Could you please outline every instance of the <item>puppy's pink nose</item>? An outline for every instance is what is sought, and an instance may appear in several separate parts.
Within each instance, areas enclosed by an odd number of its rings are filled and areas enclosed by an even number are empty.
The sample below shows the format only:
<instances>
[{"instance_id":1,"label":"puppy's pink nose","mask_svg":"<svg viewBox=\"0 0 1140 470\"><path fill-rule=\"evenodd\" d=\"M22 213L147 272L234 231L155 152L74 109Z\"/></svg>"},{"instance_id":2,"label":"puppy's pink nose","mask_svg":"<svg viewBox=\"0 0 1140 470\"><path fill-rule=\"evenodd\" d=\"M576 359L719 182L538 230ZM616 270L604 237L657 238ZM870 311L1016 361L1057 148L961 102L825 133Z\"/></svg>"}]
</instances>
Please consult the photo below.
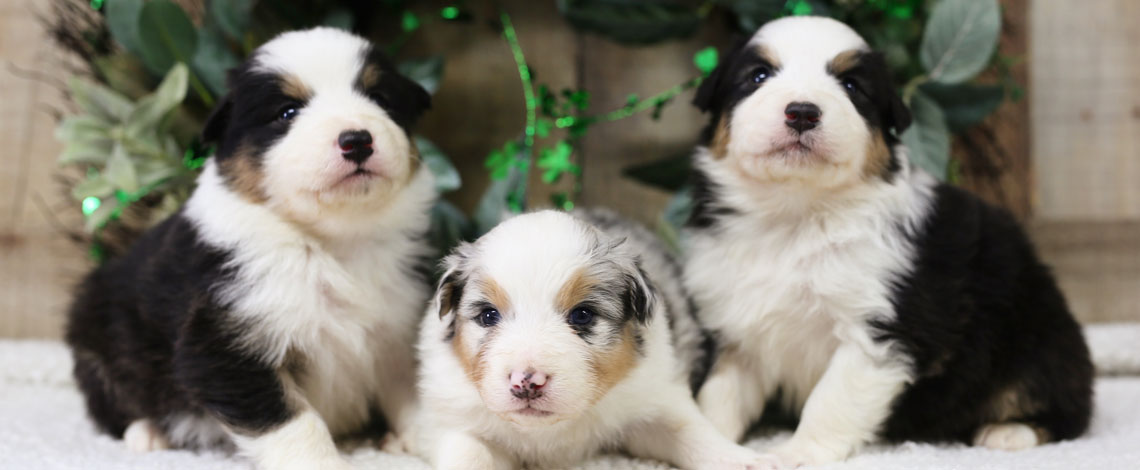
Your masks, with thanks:
<instances>
[{"instance_id":1,"label":"puppy's pink nose","mask_svg":"<svg viewBox=\"0 0 1140 470\"><path fill-rule=\"evenodd\" d=\"M519 398L534 399L542 396L542 389L548 381L548 376L544 373L535 371L533 368L529 368L521 371L514 371L510 374L511 392L515 397Z\"/></svg>"}]
</instances>

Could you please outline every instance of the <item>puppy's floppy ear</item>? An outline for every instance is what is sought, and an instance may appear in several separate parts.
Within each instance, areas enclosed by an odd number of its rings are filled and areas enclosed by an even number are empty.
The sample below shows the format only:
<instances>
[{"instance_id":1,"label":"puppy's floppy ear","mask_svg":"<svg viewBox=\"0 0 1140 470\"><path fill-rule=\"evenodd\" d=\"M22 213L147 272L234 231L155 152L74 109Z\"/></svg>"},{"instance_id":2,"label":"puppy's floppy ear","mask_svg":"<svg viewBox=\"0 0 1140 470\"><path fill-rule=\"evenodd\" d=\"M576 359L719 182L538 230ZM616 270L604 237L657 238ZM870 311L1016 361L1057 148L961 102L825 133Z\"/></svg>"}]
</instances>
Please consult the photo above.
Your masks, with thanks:
<instances>
[{"instance_id":1,"label":"puppy's floppy ear","mask_svg":"<svg viewBox=\"0 0 1140 470\"><path fill-rule=\"evenodd\" d=\"M879 52L869 52L862 59L874 72L877 77L876 82L881 84L882 89L878 92L882 101L879 106L882 115L884 129L894 128L896 136L900 136L912 124L912 115L894 86L892 76L884 55Z\"/></svg>"},{"instance_id":2,"label":"puppy's floppy ear","mask_svg":"<svg viewBox=\"0 0 1140 470\"><path fill-rule=\"evenodd\" d=\"M730 67L733 60L748 42L747 38L740 37L736 39L732 47L720 56L718 64L710 74L701 81L692 103L703 112L710 112L718 113L722 104L722 96L731 88L730 78L726 69Z\"/></svg>"},{"instance_id":3,"label":"puppy's floppy ear","mask_svg":"<svg viewBox=\"0 0 1140 470\"><path fill-rule=\"evenodd\" d=\"M431 107L431 95L421 86L416 82L402 75L394 67L387 70L380 76L378 89L385 100L385 109L396 123L406 130L410 130L415 124L423 113Z\"/></svg>"},{"instance_id":4,"label":"puppy's floppy ear","mask_svg":"<svg viewBox=\"0 0 1140 470\"><path fill-rule=\"evenodd\" d=\"M206 143L215 143L220 141L229 125L232 112L233 103L232 94L227 94L215 107L207 119L201 134L202 141Z\"/></svg>"},{"instance_id":5,"label":"puppy's floppy ear","mask_svg":"<svg viewBox=\"0 0 1140 470\"><path fill-rule=\"evenodd\" d=\"M656 294L645 273L641 266L640 261L636 261L632 271L626 273L626 290L623 301L627 316L631 316L639 322L645 325L651 314Z\"/></svg>"},{"instance_id":6,"label":"puppy's floppy ear","mask_svg":"<svg viewBox=\"0 0 1140 470\"><path fill-rule=\"evenodd\" d=\"M445 272L440 281L434 298L432 304L437 311L440 319L444 318L453 311L458 309L459 304L466 282L465 275L459 270L459 255L451 255L444 260L445 268Z\"/></svg>"}]
</instances>

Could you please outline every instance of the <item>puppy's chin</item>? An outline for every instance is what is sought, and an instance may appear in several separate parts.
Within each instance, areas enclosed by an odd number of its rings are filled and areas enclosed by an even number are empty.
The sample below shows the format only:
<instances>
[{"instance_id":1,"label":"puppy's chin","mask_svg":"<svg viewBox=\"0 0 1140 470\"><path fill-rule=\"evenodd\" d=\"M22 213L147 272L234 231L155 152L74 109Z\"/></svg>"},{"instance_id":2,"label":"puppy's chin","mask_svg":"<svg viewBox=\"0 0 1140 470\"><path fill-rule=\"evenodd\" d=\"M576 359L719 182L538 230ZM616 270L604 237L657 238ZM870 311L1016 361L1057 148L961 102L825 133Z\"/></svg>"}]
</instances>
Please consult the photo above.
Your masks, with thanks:
<instances>
[{"instance_id":1,"label":"puppy's chin","mask_svg":"<svg viewBox=\"0 0 1140 470\"><path fill-rule=\"evenodd\" d=\"M533 428L549 426L574 417L569 415L531 408L524 408L518 410L496 413L500 418L522 428Z\"/></svg>"}]
</instances>

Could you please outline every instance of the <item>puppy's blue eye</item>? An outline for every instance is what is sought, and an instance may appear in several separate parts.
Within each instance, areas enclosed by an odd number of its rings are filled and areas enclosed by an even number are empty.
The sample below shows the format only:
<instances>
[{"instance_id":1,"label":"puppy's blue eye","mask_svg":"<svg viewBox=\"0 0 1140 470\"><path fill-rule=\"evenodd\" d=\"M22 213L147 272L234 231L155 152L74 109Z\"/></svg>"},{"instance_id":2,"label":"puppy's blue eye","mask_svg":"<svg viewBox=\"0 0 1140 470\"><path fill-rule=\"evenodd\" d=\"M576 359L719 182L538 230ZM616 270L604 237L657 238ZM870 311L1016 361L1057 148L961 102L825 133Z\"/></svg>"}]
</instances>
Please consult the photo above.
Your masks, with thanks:
<instances>
[{"instance_id":1,"label":"puppy's blue eye","mask_svg":"<svg viewBox=\"0 0 1140 470\"><path fill-rule=\"evenodd\" d=\"M571 325L578 325L576 326L586 325L592 322L595 316L594 312L587 308L579 307L571 311L568 320Z\"/></svg>"},{"instance_id":2,"label":"puppy's blue eye","mask_svg":"<svg viewBox=\"0 0 1140 470\"><path fill-rule=\"evenodd\" d=\"M765 66L761 66L754 70L751 79L753 83L757 84L761 84L771 77L772 73L771 69Z\"/></svg>"},{"instance_id":3,"label":"puppy's blue eye","mask_svg":"<svg viewBox=\"0 0 1140 470\"><path fill-rule=\"evenodd\" d=\"M490 327L495 325L501 320L501 316L499 312L495 309L484 309L478 317L478 321L482 327Z\"/></svg>"},{"instance_id":4,"label":"puppy's blue eye","mask_svg":"<svg viewBox=\"0 0 1140 470\"><path fill-rule=\"evenodd\" d=\"M289 121L293 119L298 113L298 108L291 106L287 106L280 111L278 115L278 119L282 121Z\"/></svg>"}]
</instances>

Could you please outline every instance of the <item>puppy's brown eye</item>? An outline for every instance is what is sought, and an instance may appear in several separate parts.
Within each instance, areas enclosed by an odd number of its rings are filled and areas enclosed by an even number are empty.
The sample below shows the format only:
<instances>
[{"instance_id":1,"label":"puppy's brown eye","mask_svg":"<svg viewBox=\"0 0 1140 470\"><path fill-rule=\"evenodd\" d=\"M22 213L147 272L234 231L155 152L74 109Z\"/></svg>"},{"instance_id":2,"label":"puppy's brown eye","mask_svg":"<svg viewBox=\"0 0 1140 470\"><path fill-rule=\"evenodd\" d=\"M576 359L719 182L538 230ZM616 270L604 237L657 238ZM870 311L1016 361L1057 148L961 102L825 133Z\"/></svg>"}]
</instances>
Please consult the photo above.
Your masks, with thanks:
<instances>
[{"instance_id":1,"label":"puppy's brown eye","mask_svg":"<svg viewBox=\"0 0 1140 470\"><path fill-rule=\"evenodd\" d=\"M293 105L289 105L282 108L278 113L277 119L280 121L289 121L296 117L299 112L298 106Z\"/></svg>"},{"instance_id":2,"label":"puppy's brown eye","mask_svg":"<svg viewBox=\"0 0 1140 470\"><path fill-rule=\"evenodd\" d=\"M844 78L840 81L844 88L850 92L856 92L860 91L858 84L854 79L850 78Z\"/></svg>"},{"instance_id":3,"label":"puppy's brown eye","mask_svg":"<svg viewBox=\"0 0 1140 470\"><path fill-rule=\"evenodd\" d=\"M572 325L581 326L590 324L593 320L595 315L593 311L584 307L579 307L572 310L568 318L568 322Z\"/></svg>"},{"instance_id":4,"label":"puppy's brown eye","mask_svg":"<svg viewBox=\"0 0 1140 470\"><path fill-rule=\"evenodd\" d=\"M484 309L477 318L480 325L484 327L490 327L496 324L501 320L501 316L499 312L495 309Z\"/></svg>"},{"instance_id":5,"label":"puppy's brown eye","mask_svg":"<svg viewBox=\"0 0 1140 470\"><path fill-rule=\"evenodd\" d=\"M765 66L760 66L755 69L752 73L751 77L751 81L756 84L761 84L771 77L772 71L769 67Z\"/></svg>"}]
</instances>

